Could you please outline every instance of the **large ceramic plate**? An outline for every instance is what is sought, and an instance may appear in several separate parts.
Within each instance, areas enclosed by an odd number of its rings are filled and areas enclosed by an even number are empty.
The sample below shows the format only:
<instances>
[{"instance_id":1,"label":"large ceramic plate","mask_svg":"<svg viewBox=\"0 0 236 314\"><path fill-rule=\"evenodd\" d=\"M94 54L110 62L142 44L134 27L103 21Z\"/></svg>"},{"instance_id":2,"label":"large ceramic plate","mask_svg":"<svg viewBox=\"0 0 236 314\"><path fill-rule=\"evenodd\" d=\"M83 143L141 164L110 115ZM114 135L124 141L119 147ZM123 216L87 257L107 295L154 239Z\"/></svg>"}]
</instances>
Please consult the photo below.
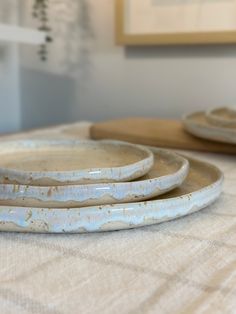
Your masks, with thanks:
<instances>
[{"instance_id":1,"label":"large ceramic plate","mask_svg":"<svg viewBox=\"0 0 236 314\"><path fill-rule=\"evenodd\" d=\"M221 108L217 108L209 110L206 114L207 120L212 124L220 127L235 128L236 128L236 109L228 107L219 107Z\"/></svg>"},{"instance_id":2,"label":"large ceramic plate","mask_svg":"<svg viewBox=\"0 0 236 314\"><path fill-rule=\"evenodd\" d=\"M45 207L57 207L59 208L87 206L98 204L108 204L144 200L164 193L180 185L186 177L188 170L188 161L182 157L174 153L159 149L157 149L154 154L155 158L154 165L148 174L135 181L130 182L108 183L80 185L54 186L43 187L7 184L0 184L0 204L22 206Z\"/></svg>"},{"instance_id":3,"label":"large ceramic plate","mask_svg":"<svg viewBox=\"0 0 236 314\"><path fill-rule=\"evenodd\" d=\"M223 176L219 169L207 163L191 159L190 162L190 171L182 186L163 196L163 199L154 199L150 201L132 203L109 205L85 207L81 208L67 209L32 208L0 206L0 230L5 231L35 232L58 233L72 233L93 232L126 229L159 223L181 217L197 211L211 204L219 197L222 190Z\"/></svg>"},{"instance_id":4,"label":"large ceramic plate","mask_svg":"<svg viewBox=\"0 0 236 314\"><path fill-rule=\"evenodd\" d=\"M0 183L15 183L29 185L40 185L44 186L51 185L62 185L79 184L99 182L107 182L128 181L139 177L147 173L153 165L154 157L151 151L144 147L137 145L116 141L93 141L59 140L55 141L51 140L26 140L24 141L13 141L5 142L0 144Z\"/></svg>"},{"instance_id":5,"label":"large ceramic plate","mask_svg":"<svg viewBox=\"0 0 236 314\"><path fill-rule=\"evenodd\" d=\"M185 129L192 134L198 137L221 142L228 143L236 144L236 127L235 129L231 128L219 127L215 125L210 124L207 119L205 112L198 112L191 114L184 117L183 121Z\"/></svg>"}]
</instances>

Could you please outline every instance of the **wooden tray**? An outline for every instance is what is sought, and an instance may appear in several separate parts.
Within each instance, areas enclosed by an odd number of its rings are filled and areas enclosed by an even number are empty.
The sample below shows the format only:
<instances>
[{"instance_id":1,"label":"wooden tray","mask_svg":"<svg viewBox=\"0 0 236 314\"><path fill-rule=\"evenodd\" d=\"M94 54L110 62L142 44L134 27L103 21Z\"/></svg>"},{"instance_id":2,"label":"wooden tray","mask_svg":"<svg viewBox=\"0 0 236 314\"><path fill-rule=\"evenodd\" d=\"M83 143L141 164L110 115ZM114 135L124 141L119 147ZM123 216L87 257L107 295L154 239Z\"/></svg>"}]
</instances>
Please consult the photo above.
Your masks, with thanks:
<instances>
[{"instance_id":1,"label":"wooden tray","mask_svg":"<svg viewBox=\"0 0 236 314\"><path fill-rule=\"evenodd\" d=\"M117 139L142 144L169 148L186 149L210 152L236 154L236 145L215 142L198 138L187 133L183 128L182 121L176 120L167 120L148 118L125 118L127 119L113 120L99 123L95 123L90 130L90 134L93 139L102 139L106 138L113 139Z\"/></svg>"}]
</instances>

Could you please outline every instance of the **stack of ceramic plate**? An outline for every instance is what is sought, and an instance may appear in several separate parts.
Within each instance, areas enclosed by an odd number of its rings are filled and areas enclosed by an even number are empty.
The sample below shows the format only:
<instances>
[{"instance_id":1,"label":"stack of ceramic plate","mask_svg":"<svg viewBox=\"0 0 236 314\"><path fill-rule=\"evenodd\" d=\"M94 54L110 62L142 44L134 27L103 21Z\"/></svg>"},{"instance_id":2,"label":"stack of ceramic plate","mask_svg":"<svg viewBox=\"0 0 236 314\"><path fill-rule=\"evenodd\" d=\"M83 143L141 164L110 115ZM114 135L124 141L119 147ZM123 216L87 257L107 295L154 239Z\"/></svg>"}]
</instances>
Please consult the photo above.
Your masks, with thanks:
<instances>
[{"instance_id":1,"label":"stack of ceramic plate","mask_svg":"<svg viewBox=\"0 0 236 314\"><path fill-rule=\"evenodd\" d=\"M149 148L124 142L108 141L75 141L67 140L55 141L28 140L4 142L0 146L0 230L5 231L73 233L115 230L137 227L162 222L186 215L201 209L212 203L221 193L223 177L221 172L215 167L209 164L195 160L187 159L172 152L156 148Z\"/></svg>"},{"instance_id":2,"label":"stack of ceramic plate","mask_svg":"<svg viewBox=\"0 0 236 314\"><path fill-rule=\"evenodd\" d=\"M211 140L216 141L227 143L236 144L236 109L231 108L227 107L221 107L223 108L218 108L210 110L206 112L196 112L191 114L184 117L183 122L186 130L192 134L199 137Z\"/></svg>"}]
</instances>

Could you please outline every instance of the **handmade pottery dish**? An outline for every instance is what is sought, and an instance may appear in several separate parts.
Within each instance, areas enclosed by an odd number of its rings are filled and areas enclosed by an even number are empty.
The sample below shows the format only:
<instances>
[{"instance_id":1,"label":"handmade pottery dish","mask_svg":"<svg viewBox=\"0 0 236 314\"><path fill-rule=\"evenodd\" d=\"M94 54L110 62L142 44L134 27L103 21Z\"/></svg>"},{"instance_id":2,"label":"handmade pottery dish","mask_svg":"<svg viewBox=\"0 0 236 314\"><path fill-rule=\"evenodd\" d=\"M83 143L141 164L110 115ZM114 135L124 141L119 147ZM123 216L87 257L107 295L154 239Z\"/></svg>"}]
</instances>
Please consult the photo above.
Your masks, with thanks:
<instances>
[{"instance_id":1,"label":"handmade pottery dish","mask_svg":"<svg viewBox=\"0 0 236 314\"><path fill-rule=\"evenodd\" d=\"M163 199L154 199L150 201L87 207L66 209L36 208L0 206L0 231L32 232L59 233L74 233L93 232L115 230L126 229L159 223L181 217L197 211L209 205L217 199L220 195L222 190L223 176L220 170L210 164L196 160L190 159L190 171L184 183L178 188L163 196Z\"/></svg>"},{"instance_id":2,"label":"handmade pottery dish","mask_svg":"<svg viewBox=\"0 0 236 314\"><path fill-rule=\"evenodd\" d=\"M236 129L230 128L219 127L208 122L205 112L197 112L188 115L183 118L183 124L186 130L187 131L192 134L198 137L216 141L227 143L236 144Z\"/></svg>"},{"instance_id":3,"label":"handmade pottery dish","mask_svg":"<svg viewBox=\"0 0 236 314\"><path fill-rule=\"evenodd\" d=\"M85 141L69 140L26 140L22 141L14 141L4 142L0 144L0 183L7 183L31 185L43 186L52 185L66 185L92 183L107 182L129 181L144 175L152 168L154 161L153 153L147 148L137 145L116 141L95 141L89 140Z\"/></svg>"},{"instance_id":4,"label":"handmade pottery dish","mask_svg":"<svg viewBox=\"0 0 236 314\"><path fill-rule=\"evenodd\" d=\"M6 184L0 184L0 204L19 206L46 207L51 207L66 208L106 204L145 200L155 196L160 195L182 184L188 173L189 164L187 160L175 153L160 149L156 149L154 153L155 160L153 168L144 176L135 181L129 182L107 183L81 185L53 186L43 187Z\"/></svg>"},{"instance_id":5,"label":"handmade pottery dish","mask_svg":"<svg viewBox=\"0 0 236 314\"><path fill-rule=\"evenodd\" d=\"M219 107L221 108L217 108L209 110L206 114L207 121L214 125L221 127L234 128L236 128L236 109L228 107Z\"/></svg>"}]
</instances>

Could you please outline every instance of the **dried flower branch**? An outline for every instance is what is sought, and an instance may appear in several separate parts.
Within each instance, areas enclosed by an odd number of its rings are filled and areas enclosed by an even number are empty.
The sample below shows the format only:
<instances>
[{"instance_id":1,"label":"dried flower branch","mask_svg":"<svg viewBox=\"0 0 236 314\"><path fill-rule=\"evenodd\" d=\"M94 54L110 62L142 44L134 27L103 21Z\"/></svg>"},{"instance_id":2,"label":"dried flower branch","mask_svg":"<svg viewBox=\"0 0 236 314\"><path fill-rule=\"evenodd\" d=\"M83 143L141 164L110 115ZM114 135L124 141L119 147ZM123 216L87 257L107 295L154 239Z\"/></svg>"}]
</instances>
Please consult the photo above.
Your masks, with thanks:
<instances>
[{"instance_id":1,"label":"dried flower branch","mask_svg":"<svg viewBox=\"0 0 236 314\"><path fill-rule=\"evenodd\" d=\"M40 25L38 29L47 33L46 42L45 44L41 45L39 50L38 52L41 59L43 61L47 60L48 51L47 50L47 44L53 41L53 39L51 35L50 36L51 29L49 26L49 18L48 11L49 1L47 0L34 0L33 10L32 13L33 17L37 19L40 23Z\"/></svg>"}]
</instances>

